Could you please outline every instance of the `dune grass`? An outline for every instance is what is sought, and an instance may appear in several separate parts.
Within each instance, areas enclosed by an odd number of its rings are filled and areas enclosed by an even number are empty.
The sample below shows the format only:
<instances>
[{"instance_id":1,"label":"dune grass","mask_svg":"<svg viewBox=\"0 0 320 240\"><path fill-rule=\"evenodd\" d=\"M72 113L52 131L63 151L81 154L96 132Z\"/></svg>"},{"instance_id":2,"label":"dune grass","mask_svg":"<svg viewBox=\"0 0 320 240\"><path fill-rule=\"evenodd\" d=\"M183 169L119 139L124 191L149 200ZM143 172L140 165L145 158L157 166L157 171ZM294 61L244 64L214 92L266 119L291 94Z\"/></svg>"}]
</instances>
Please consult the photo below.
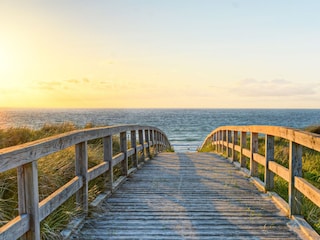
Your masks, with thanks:
<instances>
[{"instance_id":1,"label":"dune grass","mask_svg":"<svg viewBox=\"0 0 320 240\"><path fill-rule=\"evenodd\" d=\"M305 179L316 187L320 189L320 154L319 152L303 147L302 164L302 174ZM302 204L302 213L305 218L314 229L320 234L320 208L304 197ZM289 167L289 141L279 138L275 138L274 160L278 163L287 168ZM278 176L274 176L274 187L273 191L280 195L282 198L288 202L288 183L284 180ZM264 156L265 146L264 137L258 138L258 153ZM311 126L304 129L305 130L314 133L320 134L320 126ZM211 144L206 144L203 149L200 149L201 152L208 152L216 150ZM258 167L258 176L263 182L264 178L264 168L261 164ZM247 138L247 144L246 148L250 149L250 140L251 139ZM249 170L249 160L247 157L246 166ZM239 162L239 154L236 154L236 158Z\"/></svg>"}]
</instances>

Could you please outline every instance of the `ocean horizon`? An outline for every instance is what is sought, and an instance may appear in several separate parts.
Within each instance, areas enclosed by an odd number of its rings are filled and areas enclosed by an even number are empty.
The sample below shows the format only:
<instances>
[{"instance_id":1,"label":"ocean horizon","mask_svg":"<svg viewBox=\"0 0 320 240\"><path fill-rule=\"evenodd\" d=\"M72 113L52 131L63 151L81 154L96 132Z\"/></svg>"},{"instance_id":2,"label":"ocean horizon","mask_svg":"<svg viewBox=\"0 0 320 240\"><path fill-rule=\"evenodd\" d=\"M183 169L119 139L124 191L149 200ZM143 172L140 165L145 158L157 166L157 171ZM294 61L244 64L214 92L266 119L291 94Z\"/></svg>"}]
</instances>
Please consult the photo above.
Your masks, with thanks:
<instances>
[{"instance_id":1,"label":"ocean horizon","mask_svg":"<svg viewBox=\"0 0 320 240\"><path fill-rule=\"evenodd\" d=\"M320 109L267 109L243 108L239 109L225 108L217 108L213 109L207 108L110 108L0 108L0 129L15 127L26 127L34 129L40 129L45 123L58 124L66 122L71 122L80 127L84 127L87 123L91 123L97 126L106 126L124 124L134 124L147 125L157 127L164 131L167 135L176 152L196 151L208 134L217 127L225 125L266 125L283 126L302 129L312 125L320 125Z\"/></svg>"}]
</instances>

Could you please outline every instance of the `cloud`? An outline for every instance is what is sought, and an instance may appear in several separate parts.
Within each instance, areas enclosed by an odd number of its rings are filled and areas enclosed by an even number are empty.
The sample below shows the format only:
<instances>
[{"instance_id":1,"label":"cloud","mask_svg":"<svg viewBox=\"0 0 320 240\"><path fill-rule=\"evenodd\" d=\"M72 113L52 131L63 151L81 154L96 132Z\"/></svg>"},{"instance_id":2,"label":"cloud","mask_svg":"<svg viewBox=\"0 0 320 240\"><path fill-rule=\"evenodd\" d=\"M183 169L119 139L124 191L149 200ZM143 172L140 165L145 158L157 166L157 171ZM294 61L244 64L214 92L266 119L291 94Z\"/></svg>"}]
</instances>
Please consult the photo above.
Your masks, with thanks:
<instances>
[{"instance_id":1,"label":"cloud","mask_svg":"<svg viewBox=\"0 0 320 240\"><path fill-rule=\"evenodd\" d=\"M261 80L254 79L249 78L234 82L229 88L229 91L237 94L242 96L255 97L259 96L268 97L280 97L287 96L285 97L296 96L308 96L318 94L314 85L306 85L286 80L286 79Z\"/></svg>"},{"instance_id":2,"label":"cloud","mask_svg":"<svg viewBox=\"0 0 320 240\"><path fill-rule=\"evenodd\" d=\"M44 81L40 81L36 84L38 84L38 88L45 90L53 90L57 88L55 87L61 87L62 83L63 82L55 81L48 81L50 82Z\"/></svg>"},{"instance_id":3,"label":"cloud","mask_svg":"<svg viewBox=\"0 0 320 240\"><path fill-rule=\"evenodd\" d=\"M71 83L78 84L80 81L76 79L75 79L70 79L65 81L68 83L70 83L73 84Z\"/></svg>"},{"instance_id":4,"label":"cloud","mask_svg":"<svg viewBox=\"0 0 320 240\"><path fill-rule=\"evenodd\" d=\"M36 83L36 87L39 89L44 90L52 90L63 89L67 90L69 89L73 89L76 87L83 87L84 84L86 84L90 83L90 80L88 78L84 77L85 78L79 79L73 78L65 80L55 81L39 81Z\"/></svg>"}]
</instances>

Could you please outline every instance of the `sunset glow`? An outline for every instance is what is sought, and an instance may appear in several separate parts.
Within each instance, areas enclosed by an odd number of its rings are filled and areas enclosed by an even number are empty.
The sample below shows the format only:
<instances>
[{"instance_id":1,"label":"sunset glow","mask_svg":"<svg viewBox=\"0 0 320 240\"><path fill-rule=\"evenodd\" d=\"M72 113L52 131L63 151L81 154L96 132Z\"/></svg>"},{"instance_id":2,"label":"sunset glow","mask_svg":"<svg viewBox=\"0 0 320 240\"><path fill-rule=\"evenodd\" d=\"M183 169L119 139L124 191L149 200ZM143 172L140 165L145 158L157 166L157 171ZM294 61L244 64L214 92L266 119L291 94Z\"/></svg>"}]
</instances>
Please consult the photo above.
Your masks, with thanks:
<instances>
[{"instance_id":1,"label":"sunset glow","mask_svg":"<svg viewBox=\"0 0 320 240\"><path fill-rule=\"evenodd\" d=\"M266 2L245 0L241 1L143 1L60 1L24 2L12 0L2 2L0 8L0 107L91 108L320 108L320 73L319 69L320 55L320 14L320 3L316 1L270 1Z\"/></svg>"}]
</instances>

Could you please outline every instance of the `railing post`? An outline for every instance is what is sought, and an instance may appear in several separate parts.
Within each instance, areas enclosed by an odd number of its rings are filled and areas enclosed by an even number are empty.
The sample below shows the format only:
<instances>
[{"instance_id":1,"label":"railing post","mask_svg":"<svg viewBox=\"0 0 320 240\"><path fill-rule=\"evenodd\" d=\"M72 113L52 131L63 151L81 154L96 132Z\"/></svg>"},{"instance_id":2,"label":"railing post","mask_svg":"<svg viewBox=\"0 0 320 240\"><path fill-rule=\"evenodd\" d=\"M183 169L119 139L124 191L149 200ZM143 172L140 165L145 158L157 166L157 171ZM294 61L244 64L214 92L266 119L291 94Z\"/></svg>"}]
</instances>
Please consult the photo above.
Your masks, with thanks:
<instances>
[{"instance_id":1,"label":"railing post","mask_svg":"<svg viewBox=\"0 0 320 240\"><path fill-rule=\"evenodd\" d=\"M150 140L149 133L149 129L145 129L145 142L147 143L146 152L147 157L150 159L151 155L150 157L150 145L149 138Z\"/></svg>"},{"instance_id":2,"label":"railing post","mask_svg":"<svg viewBox=\"0 0 320 240\"><path fill-rule=\"evenodd\" d=\"M268 191L272 190L274 187L274 173L269 170L269 163L270 161L274 161L274 136L268 135L266 135L265 138L265 169L264 178L265 186L265 190Z\"/></svg>"},{"instance_id":3,"label":"railing post","mask_svg":"<svg viewBox=\"0 0 320 240\"><path fill-rule=\"evenodd\" d=\"M123 176L127 176L128 174L128 162L127 145L127 137L126 132L121 132L120 135L120 151L125 154L125 159L121 162L122 170L122 174Z\"/></svg>"},{"instance_id":4,"label":"railing post","mask_svg":"<svg viewBox=\"0 0 320 240\"><path fill-rule=\"evenodd\" d=\"M154 140L155 138L154 133L154 129L150 129L150 143L152 147L152 154L155 154L155 145Z\"/></svg>"},{"instance_id":5,"label":"railing post","mask_svg":"<svg viewBox=\"0 0 320 240\"><path fill-rule=\"evenodd\" d=\"M105 188L111 192L113 191L113 163L112 165L113 149L112 136L107 136L103 138L104 159L105 162L108 162L109 166L109 170L106 175L107 184Z\"/></svg>"},{"instance_id":6,"label":"railing post","mask_svg":"<svg viewBox=\"0 0 320 240\"><path fill-rule=\"evenodd\" d=\"M226 151L227 147L225 147L225 143L227 134L227 132L228 131L224 130L223 130L222 134L223 132L222 139L222 153L223 155Z\"/></svg>"},{"instance_id":7,"label":"railing post","mask_svg":"<svg viewBox=\"0 0 320 240\"><path fill-rule=\"evenodd\" d=\"M232 160L233 162L236 161L236 154L235 147L238 143L238 131L233 131L233 135L232 142L233 146L232 144Z\"/></svg>"},{"instance_id":8,"label":"railing post","mask_svg":"<svg viewBox=\"0 0 320 240\"><path fill-rule=\"evenodd\" d=\"M218 131L218 153L221 153L222 151L222 131Z\"/></svg>"},{"instance_id":9,"label":"railing post","mask_svg":"<svg viewBox=\"0 0 320 240\"><path fill-rule=\"evenodd\" d=\"M143 134L143 130L139 130L138 132L139 136L139 143L142 147L141 152L141 158L144 163L145 160L145 156L144 151L145 153L144 146L144 141Z\"/></svg>"},{"instance_id":10,"label":"railing post","mask_svg":"<svg viewBox=\"0 0 320 240\"><path fill-rule=\"evenodd\" d=\"M87 142L85 141L86 142L82 142L75 145L76 153L76 159L75 163L76 175L82 177L83 184L82 188L77 191L76 196L76 200L77 204L81 207L84 212L87 213L88 209L88 183L87 179L88 163L87 146Z\"/></svg>"},{"instance_id":11,"label":"railing post","mask_svg":"<svg viewBox=\"0 0 320 240\"><path fill-rule=\"evenodd\" d=\"M231 132L230 130L226 130L226 157L229 158L230 156L229 142L231 141Z\"/></svg>"},{"instance_id":12,"label":"railing post","mask_svg":"<svg viewBox=\"0 0 320 240\"><path fill-rule=\"evenodd\" d=\"M161 150L162 152L165 148L165 139L163 134L161 132Z\"/></svg>"},{"instance_id":13,"label":"railing post","mask_svg":"<svg viewBox=\"0 0 320 240\"><path fill-rule=\"evenodd\" d=\"M218 142L218 134L217 131L214 135L214 148L217 153L218 151L218 145L219 147Z\"/></svg>"},{"instance_id":14,"label":"railing post","mask_svg":"<svg viewBox=\"0 0 320 240\"><path fill-rule=\"evenodd\" d=\"M19 215L26 213L30 216L30 228L28 232L21 239L28 240L40 240L40 229L39 206L39 202L38 181L38 177L37 160L32 162L24 165L18 168L18 184L19 206Z\"/></svg>"},{"instance_id":15,"label":"railing post","mask_svg":"<svg viewBox=\"0 0 320 240\"><path fill-rule=\"evenodd\" d=\"M247 148L246 147L246 139L247 133L245 132L241 132L240 141L240 148L241 146L240 155L240 166L242 167L246 167L246 161L245 157L243 153L243 149Z\"/></svg>"},{"instance_id":16,"label":"railing post","mask_svg":"<svg viewBox=\"0 0 320 240\"><path fill-rule=\"evenodd\" d=\"M162 137L162 133L159 132L159 137L158 135L159 139L158 142L159 140L159 151L161 152L163 149Z\"/></svg>"},{"instance_id":17,"label":"railing post","mask_svg":"<svg viewBox=\"0 0 320 240\"><path fill-rule=\"evenodd\" d=\"M159 151L159 132L157 131L155 131L155 144L154 142L155 146L155 150L157 154Z\"/></svg>"},{"instance_id":18,"label":"railing post","mask_svg":"<svg viewBox=\"0 0 320 240\"><path fill-rule=\"evenodd\" d=\"M135 151L133 157L133 166L137 168L138 166L138 153L137 149L136 134L136 130L132 130L131 133L131 146L134 150Z\"/></svg>"},{"instance_id":19,"label":"railing post","mask_svg":"<svg viewBox=\"0 0 320 240\"><path fill-rule=\"evenodd\" d=\"M254 177L258 175L258 163L254 161L253 156L254 153L258 152L258 133L255 133L251 132L250 137L250 152L251 150L250 159L250 176L252 176Z\"/></svg>"},{"instance_id":20,"label":"railing post","mask_svg":"<svg viewBox=\"0 0 320 240\"><path fill-rule=\"evenodd\" d=\"M289 205L290 211L289 215L291 216L297 214L299 215L301 212L301 207L302 197L299 191L295 189L295 176L301 177L302 175L302 146L294 142L290 141L289 154Z\"/></svg>"}]
</instances>

